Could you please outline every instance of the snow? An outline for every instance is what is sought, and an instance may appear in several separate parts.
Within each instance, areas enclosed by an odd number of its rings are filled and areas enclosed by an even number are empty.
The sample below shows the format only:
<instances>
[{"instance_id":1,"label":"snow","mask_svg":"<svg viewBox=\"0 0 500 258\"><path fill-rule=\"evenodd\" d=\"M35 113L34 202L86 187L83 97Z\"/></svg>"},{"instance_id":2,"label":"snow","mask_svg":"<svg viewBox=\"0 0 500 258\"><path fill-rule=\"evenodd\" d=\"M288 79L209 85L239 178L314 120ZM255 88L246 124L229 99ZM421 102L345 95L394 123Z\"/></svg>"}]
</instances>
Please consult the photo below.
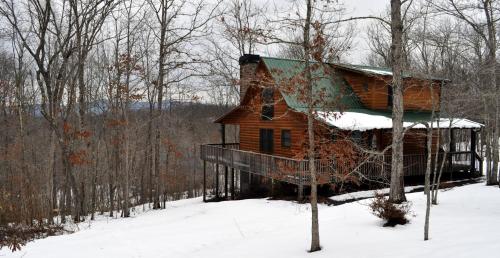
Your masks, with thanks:
<instances>
[{"instance_id":1,"label":"snow","mask_svg":"<svg viewBox=\"0 0 500 258\"><path fill-rule=\"evenodd\" d=\"M356 130L363 131L377 129L388 129L392 128L392 119L388 116L368 114L357 112L318 112L318 118L324 121L330 125L338 128L342 130ZM439 128L450 128L450 120L452 121L451 128L481 128L481 124L466 119L462 119L454 118L456 119L441 118L439 122ZM416 124L412 122L404 122L402 126L407 127L412 126L417 129L422 129L427 128L422 124ZM437 129L437 121L433 121L433 127Z\"/></svg>"},{"instance_id":2,"label":"snow","mask_svg":"<svg viewBox=\"0 0 500 258\"><path fill-rule=\"evenodd\" d=\"M392 76L392 71L388 71L377 69L361 68L356 68L365 72L366 72L379 75L387 75Z\"/></svg>"},{"instance_id":3,"label":"snow","mask_svg":"<svg viewBox=\"0 0 500 258\"><path fill-rule=\"evenodd\" d=\"M200 198L168 203L167 210L145 212L126 219L107 219L101 216L97 222L79 224L80 231L72 234L51 237L31 242L20 251L13 253L5 249L0 250L0 257L23 257L27 258L48 257L54 258L65 257L105 258L112 257L128 258L151 257L302 257L449 257L498 257L498 240L500 236L500 189L496 186L490 187L481 183L440 191L440 204L431 210L430 241L423 241L423 231L425 196L420 192L406 195L412 203L413 216L410 224L393 228L384 228L381 221L369 212L367 200L336 206L320 205L320 226L322 251L313 253L307 253L310 237L310 214L309 205L290 202L259 199L213 203L203 203Z\"/></svg>"},{"instance_id":4,"label":"snow","mask_svg":"<svg viewBox=\"0 0 500 258\"><path fill-rule=\"evenodd\" d=\"M374 197L376 192L383 194L388 194L390 190L390 188L385 188L375 191L371 190L361 191L343 194L330 197L331 200L336 201L344 201L356 199L361 199ZM405 189L405 193L408 193L412 191L423 187L422 185L420 186L407 186L403 189Z\"/></svg>"}]
</instances>

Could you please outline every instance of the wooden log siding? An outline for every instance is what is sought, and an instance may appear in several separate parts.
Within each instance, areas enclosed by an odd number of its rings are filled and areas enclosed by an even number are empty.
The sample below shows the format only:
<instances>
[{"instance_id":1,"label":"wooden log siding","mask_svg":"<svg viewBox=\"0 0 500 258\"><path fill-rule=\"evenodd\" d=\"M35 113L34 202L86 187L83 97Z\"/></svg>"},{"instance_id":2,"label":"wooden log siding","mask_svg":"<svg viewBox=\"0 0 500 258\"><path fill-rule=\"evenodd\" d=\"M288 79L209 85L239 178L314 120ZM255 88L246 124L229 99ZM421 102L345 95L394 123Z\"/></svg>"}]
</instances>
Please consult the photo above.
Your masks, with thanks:
<instances>
[{"instance_id":1,"label":"wooden log siding","mask_svg":"<svg viewBox=\"0 0 500 258\"><path fill-rule=\"evenodd\" d=\"M371 109L384 110L388 110L388 85L390 85L391 77L386 77L382 76L378 77L372 77L352 72L347 71L343 73L345 79L349 84L355 93L366 107ZM407 110L428 111L432 111L432 99L431 90L429 86L429 81L414 79L405 79L404 82L405 86L404 95L404 109ZM434 81L432 92L434 96L434 100L439 103L440 99L440 90L439 81ZM439 105L435 108L439 111Z\"/></svg>"},{"instance_id":2,"label":"wooden log siding","mask_svg":"<svg viewBox=\"0 0 500 258\"><path fill-rule=\"evenodd\" d=\"M240 128L239 133L240 144L240 149L255 152L259 152L259 135L260 129L274 129L273 137L274 147L273 155L276 155L290 158L302 150L302 144L306 135L307 124L304 115L290 110L279 91L275 89L274 96L274 117L270 120L263 120L260 113L261 101L260 95L261 89L254 89L250 94L257 96L252 99L253 103L246 103L246 111L242 112L233 122L239 124ZM281 140L281 130L290 130L291 136L291 147L282 147Z\"/></svg>"},{"instance_id":3,"label":"wooden log siding","mask_svg":"<svg viewBox=\"0 0 500 258\"><path fill-rule=\"evenodd\" d=\"M301 160L277 156L241 150L238 149L238 144L227 144L225 148L218 144L201 145L201 159L205 161L230 167L239 170L285 182L297 185L310 185L310 177L308 169L309 165L309 160ZM354 173L351 168L337 164L331 160L316 160L318 171L318 180L319 184L329 184L340 180L337 176L345 175L350 173L354 176L364 180L376 180L387 181L390 176L391 155L379 156L363 161ZM425 174L426 162L426 154L413 154L411 155L404 155L404 170L405 176L421 176ZM455 153L449 155L460 156L461 162L466 158L467 153ZM440 154L439 160L442 160L444 154ZM432 161L434 165L434 155Z\"/></svg>"}]
</instances>

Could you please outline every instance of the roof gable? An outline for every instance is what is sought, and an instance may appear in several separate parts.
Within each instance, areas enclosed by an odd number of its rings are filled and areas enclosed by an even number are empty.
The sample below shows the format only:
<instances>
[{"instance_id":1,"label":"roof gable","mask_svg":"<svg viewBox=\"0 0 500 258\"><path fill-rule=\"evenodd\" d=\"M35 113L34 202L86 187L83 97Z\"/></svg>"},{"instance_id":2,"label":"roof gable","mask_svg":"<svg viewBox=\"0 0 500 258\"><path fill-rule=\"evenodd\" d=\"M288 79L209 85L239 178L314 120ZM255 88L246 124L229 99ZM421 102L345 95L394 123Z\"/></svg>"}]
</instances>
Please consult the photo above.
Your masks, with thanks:
<instances>
[{"instance_id":1,"label":"roof gable","mask_svg":"<svg viewBox=\"0 0 500 258\"><path fill-rule=\"evenodd\" d=\"M360 109L364 108L362 103L347 82L343 78L337 74L330 64L320 66L317 62L313 62L313 64L318 66L312 70L313 81L313 96L315 99L315 109L320 110L327 110ZM301 97L302 93L299 87L304 79L303 71L305 70L305 62L300 60L282 59L277 58L261 57L262 62L267 69L275 81L279 86L280 91L289 107L299 112L303 112L307 111L308 106Z\"/></svg>"}]
</instances>

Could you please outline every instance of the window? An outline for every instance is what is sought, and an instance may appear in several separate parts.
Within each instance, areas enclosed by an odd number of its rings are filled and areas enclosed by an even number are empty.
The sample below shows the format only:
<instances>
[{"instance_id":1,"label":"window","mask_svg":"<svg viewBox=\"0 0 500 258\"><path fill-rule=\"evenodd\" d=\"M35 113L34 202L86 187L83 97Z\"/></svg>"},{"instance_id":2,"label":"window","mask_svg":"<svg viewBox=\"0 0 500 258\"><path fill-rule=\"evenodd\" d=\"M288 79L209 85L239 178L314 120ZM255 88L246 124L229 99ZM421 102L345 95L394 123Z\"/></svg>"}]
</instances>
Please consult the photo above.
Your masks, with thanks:
<instances>
[{"instance_id":1,"label":"window","mask_svg":"<svg viewBox=\"0 0 500 258\"><path fill-rule=\"evenodd\" d=\"M363 81L363 85L361 86L363 86L363 90L366 92L367 92L369 88L368 84L369 83L365 81L364 83Z\"/></svg>"},{"instance_id":2,"label":"window","mask_svg":"<svg viewBox=\"0 0 500 258\"><path fill-rule=\"evenodd\" d=\"M262 106L262 112L261 116L262 120L272 120L272 119L274 116L274 106L272 105L266 105Z\"/></svg>"},{"instance_id":3,"label":"window","mask_svg":"<svg viewBox=\"0 0 500 258\"><path fill-rule=\"evenodd\" d=\"M274 131L273 129L260 129L260 133L259 137L260 141L260 151L264 153L272 154L273 152L273 147L274 143L273 139Z\"/></svg>"},{"instance_id":4,"label":"window","mask_svg":"<svg viewBox=\"0 0 500 258\"><path fill-rule=\"evenodd\" d=\"M392 108L393 104L393 89L391 85L388 85L387 102L387 104L388 108Z\"/></svg>"},{"instance_id":5,"label":"window","mask_svg":"<svg viewBox=\"0 0 500 258\"><path fill-rule=\"evenodd\" d=\"M289 130L281 130L281 146L285 148L290 148L291 146L291 131Z\"/></svg>"},{"instance_id":6,"label":"window","mask_svg":"<svg viewBox=\"0 0 500 258\"><path fill-rule=\"evenodd\" d=\"M371 149L378 149L377 146L378 146L377 137L376 133L374 131L370 131L369 134L368 140L369 146Z\"/></svg>"},{"instance_id":7,"label":"window","mask_svg":"<svg viewBox=\"0 0 500 258\"><path fill-rule=\"evenodd\" d=\"M262 111L261 116L262 120L271 120L274 116L274 89L272 88L264 88L262 91Z\"/></svg>"},{"instance_id":8,"label":"window","mask_svg":"<svg viewBox=\"0 0 500 258\"><path fill-rule=\"evenodd\" d=\"M363 136L361 131L353 131L351 135L352 141L358 144L361 144L363 139Z\"/></svg>"}]
</instances>

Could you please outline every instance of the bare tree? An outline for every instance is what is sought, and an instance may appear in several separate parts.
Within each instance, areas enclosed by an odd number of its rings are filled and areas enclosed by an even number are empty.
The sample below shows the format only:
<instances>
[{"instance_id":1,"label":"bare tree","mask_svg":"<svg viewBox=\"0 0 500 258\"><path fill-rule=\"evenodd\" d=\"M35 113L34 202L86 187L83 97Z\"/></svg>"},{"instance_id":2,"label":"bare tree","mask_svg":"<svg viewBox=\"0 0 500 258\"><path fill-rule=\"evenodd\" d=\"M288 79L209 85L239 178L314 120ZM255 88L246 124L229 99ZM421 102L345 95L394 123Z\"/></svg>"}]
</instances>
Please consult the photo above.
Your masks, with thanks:
<instances>
[{"instance_id":1,"label":"bare tree","mask_svg":"<svg viewBox=\"0 0 500 258\"><path fill-rule=\"evenodd\" d=\"M221 10L218 10L218 14L213 31L213 35L209 39L210 43L207 48L211 60L209 68L209 73L207 78L210 84L210 90L207 92L211 101L217 103L222 106L226 106L237 104L240 96L238 87L239 85L239 57L245 54L254 54L258 48L259 44L264 41L262 36L266 30L264 6L257 5L252 1L231 0L227 6L221 6Z\"/></svg>"},{"instance_id":2,"label":"bare tree","mask_svg":"<svg viewBox=\"0 0 500 258\"><path fill-rule=\"evenodd\" d=\"M487 79L480 82L480 88L485 109L483 110L486 133L492 141L486 140L487 160L486 176L488 185L498 184L499 140L499 114L500 110L499 91L498 85L496 81L497 67L496 53L497 49L497 45L496 24L498 20L497 15L498 5L498 1L490 0L480 0L475 4L468 1L456 0L444 0L437 3L433 3L433 7L440 12L448 15L464 22L481 38L486 47L486 60L481 64L486 72Z\"/></svg>"},{"instance_id":3,"label":"bare tree","mask_svg":"<svg viewBox=\"0 0 500 258\"><path fill-rule=\"evenodd\" d=\"M311 41L310 36L311 32L312 12L313 5L311 0L307 0L306 5L306 16L304 22L303 45L304 53L306 88L306 96L308 107L307 115L308 147L309 170L311 179L311 191L310 200L312 216L311 237L311 244L310 251L313 252L321 249L320 244L318 215L317 184L315 156L316 156L315 149L314 124L315 119L314 116L313 89L312 73L311 70L310 61L312 58Z\"/></svg>"},{"instance_id":4,"label":"bare tree","mask_svg":"<svg viewBox=\"0 0 500 258\"><path fill-rule=\"evenodd\" d=\"M404 191L403 155L403 114L404 110L403 101L403 80L402 76L403 68L402 45L403 25L401 17L401 6L402 4L400 0L391 0L391 31L392 39L391 50L392 70L393 74L392 81L393 102L392 111L392 121L393 125L392 134L392 151L391 178L389 200L395 203L400 203L406 201Z\"/></svg>"}]
</instances>

